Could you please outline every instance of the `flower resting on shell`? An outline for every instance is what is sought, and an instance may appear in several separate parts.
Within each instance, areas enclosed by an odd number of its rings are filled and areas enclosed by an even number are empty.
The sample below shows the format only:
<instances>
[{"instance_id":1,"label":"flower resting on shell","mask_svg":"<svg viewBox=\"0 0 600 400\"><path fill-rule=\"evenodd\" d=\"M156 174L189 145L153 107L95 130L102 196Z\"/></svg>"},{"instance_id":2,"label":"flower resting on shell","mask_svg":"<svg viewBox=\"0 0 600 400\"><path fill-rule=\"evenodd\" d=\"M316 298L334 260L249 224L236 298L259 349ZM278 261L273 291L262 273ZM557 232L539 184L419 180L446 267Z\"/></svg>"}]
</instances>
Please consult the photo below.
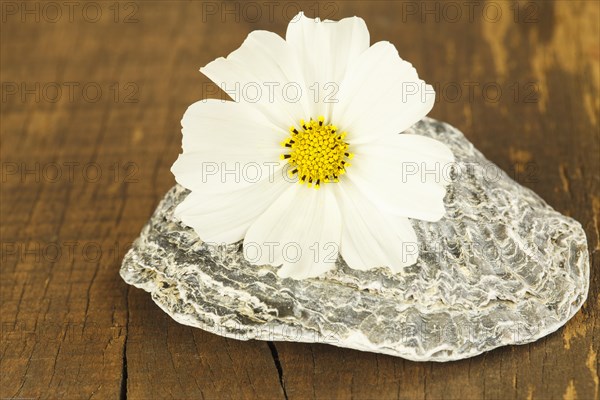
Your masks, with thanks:
<instances>
[{"instance_id":1,"label":"flower resting on shell","mask_svg":"<svg viewBox=\"0 0 600 400\"><path fill-rule=\"evenodd\" d=\"M400 58L394 46L388 42L378 42L370 46L369 32L363 20L355 17L334 22L307 18L301 13L289 23L285 40L273 32L253 31L239 49L206 65L200 70L229 94L234 101L208 99L190 105L182 120L183 152L172 167L177 182L191 191L174 214L194 230L204 242L223 244L244 240L244 257L253 264L279 266L278 276L300 279L318 276L333 268L340 253L350 268L362 270L385 266L396 272L417 262L418 256L417 238L409 218L435 222L445 215L444 198L447 181L441 171L455 159L446 145L424 136L402 133L425 116L433 107L435 94L431 86L420 80L413 66Z\"/></svg>"}]
</instances>

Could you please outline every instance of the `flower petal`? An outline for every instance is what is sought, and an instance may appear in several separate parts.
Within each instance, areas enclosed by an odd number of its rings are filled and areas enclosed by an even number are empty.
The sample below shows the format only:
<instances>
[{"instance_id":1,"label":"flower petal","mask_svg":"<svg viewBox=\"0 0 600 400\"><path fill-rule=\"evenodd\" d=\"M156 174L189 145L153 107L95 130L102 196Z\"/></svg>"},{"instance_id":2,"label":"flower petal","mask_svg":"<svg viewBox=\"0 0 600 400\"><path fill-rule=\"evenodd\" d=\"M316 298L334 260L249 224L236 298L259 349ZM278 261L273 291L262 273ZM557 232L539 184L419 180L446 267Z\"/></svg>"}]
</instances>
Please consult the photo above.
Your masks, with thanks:
<instances>
[{"instance_id":1,"label":"flower petal","mask_svg":"<svg viewBox=\"0 0 600 400\"><path fill-rule=\"evenodd\" d=\"M224 194L205 193L198 191L193 191L175 208L175 215L186 225L192 227L203 241L217 244L228 243L233 243L242 239L250 226L290 185L280 174L276 174L272 180L264 180L252 185Z\"/></svg>"},{"instance_id":2,"label":"flower petal","mask_svg":"<svg viewBox=\"0 0 600 400\"><path fill-rule=\"evenodd\" d=\"M197 102L190 106L182 119L183 151L171 169L178 183L191 190L221 192L255 183L270 176L278 170L283 164L279 158L282 149L279 143L286 137L286 133L272 124L261 114L246 104L211 99Z\"/></svg>"},{"instance_id":3,"label":"flower petal","mask_svg":"<svg viewBox=\"0 0 600 400\"><path fill-rule=\"evenodd\" d=\"M295 124L301 119L308 118L306 106L306 90L303 85L302 73L291 48L284 39L272 32L264 31L252 31L240 47L225 58L221 57L211 62L199 70L218 85L236 101L252 104L274 123L286 129Z\"/></svg>"},{"instance_id":4,"label":"flower petal","mask_svg":"<svg viewBox=\"0 0 600 400\"><path fill-rule=\"evenodd\" d=\"M301 65L309 102L309 116L315 118L323 114L329 120L331 116L331 110L338 101L339 84L343 79L349 66L369 47L370 38L368 29L363 19L357 17L345 18L339 21L313 19L305 17L302 11L290 21L286 34L286 40L293 49L299 64Z\"/></svg>"},{"instance_id":5,"label":"flower petal","mask_svg":"<svg viewBox=\"0 0 600 400\"><path fill-rule=\"evenodd\" d=\"M401 59L394 45L388 42L377 42L362 54L349 69L340 87L339 97L340 101L334 108L332 119L341 129L347 131L349 143L363 143L374 140L383 135L402 132L424 117L432 109L435 99L435 93L432 87L419 79L416 71L410 63Z\"/></svg>"},{"instance_id":6,"label":"flower petal","mask_svg":"<svg viewBox=\"0 0 600 400\"><path fill-rule=\"evenodd\" d=\"M343 218L343 224L341 250L342 256L350 268L361 270L386 266L396 273L403 267L415 264L418 258L418 245L416 235L408 218L387 215L382 212L370 201L363 194L353 183L348 181L336 186L337 197Z\"/></svg>"},{"instance_id":7,"label":"flower petal","mask_svg":"<svg viewBox=\"0 0 600 400\"><path fill-rule=\"evenodd\" d=\"M444 187L450 183L450 174L454 158L450 149L440 141L414 134L397 134L386 136L373 143L358 145L351 149L356 154L345 176L355 184L372 201L387 212L397 215L428 221L437 221L445 215L445 209L443 199L446 192Z\"/></svg>"},{"instance_id":8,"label":"flower petal","mask_svg":"<svg viewBox=\"0 0 600 400\"><path fill-rule=\"evenodd\" d=\"M333 191L327 184L319 190L296 184L288 188L250 227L244 240L244 253L247 260L253 264L262 265L266 264L283 266L278 270L278 276L299 279L318 276L333 268L338 256L341 231L341 218Z\"/></svg>"}]
</instances>

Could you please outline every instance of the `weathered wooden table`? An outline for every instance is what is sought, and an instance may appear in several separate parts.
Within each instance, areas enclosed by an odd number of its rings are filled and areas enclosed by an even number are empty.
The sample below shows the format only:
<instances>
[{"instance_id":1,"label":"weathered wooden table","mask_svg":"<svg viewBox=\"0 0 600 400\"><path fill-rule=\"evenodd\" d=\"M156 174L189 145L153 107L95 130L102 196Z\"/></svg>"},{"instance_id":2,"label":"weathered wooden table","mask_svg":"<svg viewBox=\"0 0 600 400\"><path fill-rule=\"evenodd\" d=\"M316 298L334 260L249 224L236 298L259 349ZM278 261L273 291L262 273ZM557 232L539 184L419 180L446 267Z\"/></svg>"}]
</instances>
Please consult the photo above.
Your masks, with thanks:
<instances>
[{"instance_id":1,"label":"weathered wooden table","mask_svg":"<svg viewBox=\"0 0 600 400\"><path fill-rule=\"evenodd\" d=\"M600 5L595 1L523 2L496 1L480 2L362 1L308 3L159 1L141 2L3 2L1 27L2 133L1 221L2 251L1 299L2 303L1 398L275 398L401 398L406 399L599 398L600 307L599 172ZM236 342L175 323L154 304L147 293L124 285L118 274L121 258L174 180L169 169L180 151L180 118L189 104L214 92L214 87L197 71L200 66L237 48L252 29L268 29L284 35L286 23L301 7L311 16L335 19L353 15L363 16L371 30L372 41L391 40L439 94L431 116L457 125L480 150L522 184L533 189L558 210L580 221L587 232L593 269L588 303L563 329L531 345L502 348L468 360L444 364L422 363L317 344Z\"/></svg>"}]
</instances>

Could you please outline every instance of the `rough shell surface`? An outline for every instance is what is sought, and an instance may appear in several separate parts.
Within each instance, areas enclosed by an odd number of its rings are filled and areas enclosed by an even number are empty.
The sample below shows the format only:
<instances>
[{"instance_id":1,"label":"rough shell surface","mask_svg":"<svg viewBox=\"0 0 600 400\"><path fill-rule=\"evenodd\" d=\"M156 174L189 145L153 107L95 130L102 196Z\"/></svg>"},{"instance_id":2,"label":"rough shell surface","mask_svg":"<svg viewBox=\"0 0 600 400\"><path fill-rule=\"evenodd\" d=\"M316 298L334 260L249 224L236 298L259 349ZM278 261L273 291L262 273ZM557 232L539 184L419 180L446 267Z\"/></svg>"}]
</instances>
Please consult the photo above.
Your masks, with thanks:
<instances>
[{"instance_id":1,"label":"rough shell surface","mask_svg":"<svg viewBox=\"0 0 600 400\"><path fill-rule=\"evenodd\" d=\"M243 257L240 243L224 246L206 245L193 231L174 218L173 211L189 192L177 185L168 192L124 259L120 273L126 282L151 293L152 299L178 322L231 338L324 343L361 350L388 354L418 361L449 361L473 356L504 345L528 343L555 331L574 315L586 299L589 285L589 258L585 233L578 222L555 211L532 191L518 184L484 157L459 131L447 124L426 117L405 133L431 137L448 144L458 160L452 171L454 181L448 188L445 200L447 214L441 221L434 223L412 220L421 250L418 263L394 275L385 267L364 272L351 270L340 257L335 270L320 278L299 281L278 278L275 267L250 265Z\"/></svg>"}]
</instances>

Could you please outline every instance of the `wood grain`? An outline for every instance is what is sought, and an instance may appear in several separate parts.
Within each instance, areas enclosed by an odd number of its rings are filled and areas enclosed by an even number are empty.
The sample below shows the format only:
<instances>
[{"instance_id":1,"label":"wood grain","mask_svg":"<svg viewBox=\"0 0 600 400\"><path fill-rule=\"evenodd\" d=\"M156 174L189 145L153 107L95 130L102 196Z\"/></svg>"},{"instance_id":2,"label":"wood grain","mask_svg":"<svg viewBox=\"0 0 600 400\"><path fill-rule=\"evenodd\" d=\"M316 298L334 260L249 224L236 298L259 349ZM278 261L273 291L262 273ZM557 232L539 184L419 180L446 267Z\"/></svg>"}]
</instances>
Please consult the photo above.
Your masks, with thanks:
<instances>
[{"instance_id":1,"label":"wood grain","mask_svg":"<svg viewBox=\"0 0 600 400\"><path fill-rule=\"evenodd\" d=\"M0 32L2 97L1 106L1 279L2 325L0 398L215 398L500 399L599 399L600 226L600 95L600 3L591 1L523 2L496 1L476 2L375 1L264 3L173 1L125 2L100 1L74 7L72 15L62 2L3 2ZM237 48L250 31L264 28L284 35L287 20L301 7L310 15L334 19L360 14L371 28L371 41L390 40L404 58L412 62L425 80L437 86L438 100L431 115L457 126L486 156L544 198L551 206L581 222L587 232L592 266L590 294L582 310L560 331L529 345L502 348L468 360L444 364L421 363L318 344L237 342L177 324L162 312L145 292L127 287L118 276L119 262L164 193L175 183L169 169L180 150L179 120L189 104L214 92L197 68Z\"/></svg>"}]
</instances>

